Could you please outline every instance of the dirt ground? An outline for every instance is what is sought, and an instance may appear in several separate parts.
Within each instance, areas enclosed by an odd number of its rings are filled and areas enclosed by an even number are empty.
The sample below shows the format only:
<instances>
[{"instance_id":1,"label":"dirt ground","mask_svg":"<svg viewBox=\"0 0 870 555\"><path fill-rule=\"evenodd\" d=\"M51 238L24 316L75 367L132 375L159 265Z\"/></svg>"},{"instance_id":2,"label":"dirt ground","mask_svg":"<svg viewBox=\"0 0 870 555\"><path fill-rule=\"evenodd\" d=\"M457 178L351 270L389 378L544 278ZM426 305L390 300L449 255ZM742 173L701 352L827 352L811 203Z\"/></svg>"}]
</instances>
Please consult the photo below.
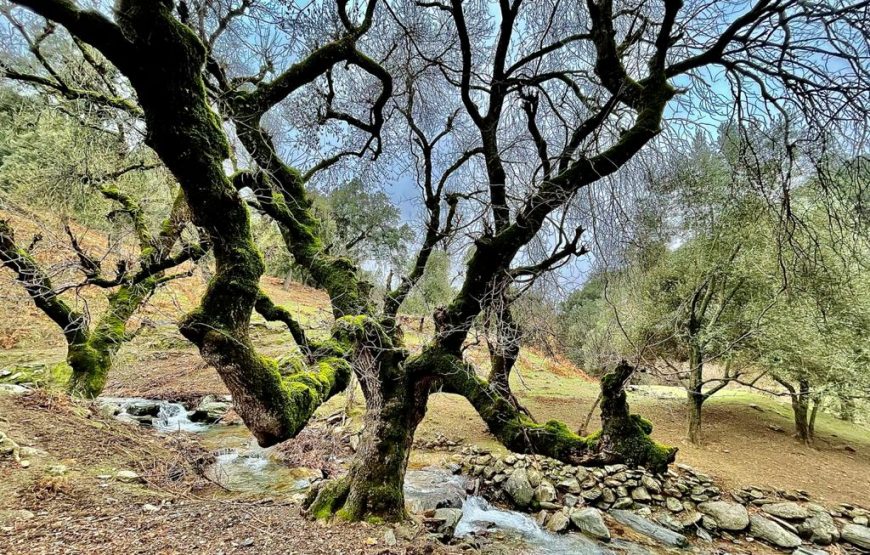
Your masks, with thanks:
<instances>
[{"instance_id":1,"label":"dirt ground","mask_svg":"<svg viewBox=\"0 0 870 555\"><path fill-rule=\"evenodd\" d=\"M196 460L204 450L194 442L168 438L108 420L82 406L49 397L22 404L0 397L0 428L22 444L45 450L48 454L24 472L10 462L0 462L0 526L13 529L0 532L0 554L49 553L313 553L418 553L421 548L407 542L391 547L385 546L382 528L364 526L323 528L302 518L297 507L277 498L268 500L231 497L196 474ZM679 447L678 462L689 464L733 487L755 485L807 490L815 499L830 504L845 502L870 505L870 430L821 414L817 424L817 443L812 449L793 440L790 406L778 399L728 388L704 405L704 447L685 442L683 397L646 389L629 395L633 410L653 420L657 440ZM178 290L161 292L135 323L149 321L152 326L123 348L108 383L105 395L184 399L227 392L216 373L178 333L173 322L195 303L201 278ZM540 421L559 418L575 429L581 425L599 390L596 382L566 362L524 350L513 388ZM63 337L22 297L19 303L0 304L0 367L23 363L62 361ZM417 437L424 440L442 433L449 438L500 449L466 401L453 395L434 395ZM329 316L322 293L298 284L284 292L278 280L268 278L263 282L277 302L299 308L302 322L315 334L327 332ZM255 320L251 333L261 351L274 357L294 348L291 337L281 327ZM148 484L128 485L96 478L129 467L148 479ZM5 524L3 510L31 510L36 517ZM48 465L59 463L71 468L67 479L45 478ZM322 408L323 414L343 408L346 399L339 395ZM413 348L420 343L419 331L409 326L406 338ZM470 349L468 355L477 363L485 362L485 353ZM425 464L425 453L416 453L411 464ZM153 514L142 510L146 502L161 508ZM17 292L0 281L4 296ZM167 475L176 476L182 468L182 479L168 480Z\"/></svg>"},{"instance_id":2,"label":"dirt ground","mask_svg":"<svg viewBox=\"0 0 870 555\"><path fill-rule=\"evenodd\" d=\"M204 479L197 470L206 454L193 435L164 436L145 428L110 420L89 406L39 394L28 397L0 397L0 427L22 446L38 449L38 454L27 457L31 464L26 470L8 458L0 459L0 553L5 555L137 553L156 554L206 553L211 554L251 553L314 554L398 554L449 553L448 549L417 538L399 538L397 545L387 546L384 535L388 527L363 524L355 526L326 526L304 519L298 506L283 498L230 494ZM105 478L120 470L134 470L144 482L132 484ZM30 511L29 518L21 518L21 511ZM68 470L58 477L60 464Z\"/></svg>"}]
</instances>

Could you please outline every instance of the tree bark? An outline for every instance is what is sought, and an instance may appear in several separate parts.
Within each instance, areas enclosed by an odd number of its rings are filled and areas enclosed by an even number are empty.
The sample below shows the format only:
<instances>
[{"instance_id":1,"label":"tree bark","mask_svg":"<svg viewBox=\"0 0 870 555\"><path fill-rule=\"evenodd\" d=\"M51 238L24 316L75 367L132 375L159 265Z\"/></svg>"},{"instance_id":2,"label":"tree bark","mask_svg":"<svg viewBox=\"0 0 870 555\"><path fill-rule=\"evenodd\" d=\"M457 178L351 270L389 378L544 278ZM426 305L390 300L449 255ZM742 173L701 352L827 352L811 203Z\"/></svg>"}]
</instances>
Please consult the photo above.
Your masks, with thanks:
<instances>
[{"instance_id":1,"label":"tree bark","mask_svg":"<svg viewBox=\"0 0 870 555\"><path fill-rule=\"evenodd\" d=\"M703 392L703 363L702 352L698 346L692 345L690 348L690 358L689 363L690 367L689 386L687 390L687 422L688 426L687 435L688 439L693 445L700 446L702 443L702 407L706 398Z\"/></svg>"}]
</instances>

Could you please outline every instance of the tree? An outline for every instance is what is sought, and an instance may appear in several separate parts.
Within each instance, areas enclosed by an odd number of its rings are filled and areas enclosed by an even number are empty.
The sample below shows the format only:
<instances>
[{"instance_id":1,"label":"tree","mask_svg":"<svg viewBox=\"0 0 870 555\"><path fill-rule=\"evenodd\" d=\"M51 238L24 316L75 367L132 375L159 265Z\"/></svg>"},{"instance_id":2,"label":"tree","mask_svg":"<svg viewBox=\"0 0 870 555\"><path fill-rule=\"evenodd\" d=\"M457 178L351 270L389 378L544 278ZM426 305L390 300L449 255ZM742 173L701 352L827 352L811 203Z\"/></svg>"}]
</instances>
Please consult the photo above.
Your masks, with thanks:
<instances>
[{"instance_id":1,"label":"tree","mask_svg":"<svg viewBox=\"0 0 870 555\"><path fill-rule=\"evenodd\" d=\"M828 59L862 57L828 37L861 33L861 6L762 0L753 5L734 3L735 18L723 19L717 2L685 9L679 0L652 6L589 0L582 6L515 1L492 6L462 3L330 4L310 43L292 40L280 70L268 55L260 73L249 73L226 54L233 36L224 32L246 11L215 3L182 4L177 15L168 1L119 0L112 18L64 0L20 0L16 2L63 26L75 37L97 48L128 80L148 129L146 141L180 182L194 220L210 237L218 267L199 308L183 319L180 329L224 379L242 418L263 446L294 436L322 400L343 389L351 370L360 378L367 409L361 447L348 474L323 487L309 509L318 517L398 519L404 517L402 484L413 436L431 393L437 389L465 396L501 442L513 450L546 454L569 462L627 462L661 470L674 458L674 450L653 443L648 422L629 416L622 387L632 369L624 365L603 382L603 431L583 438L556 421L538 424L493 390L461 356L471 325L505 284L541 275L581 252L582 228L572 224L568 209L581 191L622 169L661 133L670 101L705 90L704 70L723 70L735 86L737 106L801 108L799 119L819 127L866 124L866 73L859 62L836 74L824 71ZM420 154L424 237L411 272L386 298L382 312L372 303L371 290L349 259L326 252L312 211L308 182L320 171L353 156L382 154L388 111L399 78L403 91L432 97L426 110L399 98L411 139L406 148ZM335 320L331 340L318 344L304 338L288 310L278 310L257 287L264 266L254 244L242 189L249 189L258 208L277 222L290 254L330 296ZM460 200L471 217L462 227L473 243L462 284L450 305L435 312L436 334L418 354L404 350L395 312L423 272L432 249L452 231ZM309 85L323 93L315 130L337 125L359 149L341 150L301 171L282 158L268 127L268 112ZM247 334L250 315L255 308L269 318L287 322L306 354L307 370L281 373L275 362L258 355ZM232 154L220 117L230 120L252 166L228 177L222 164ZM98 90L87 96L121 111L129 107ZM435 152L452 143L444 163L436 164ZM454 183L465 171L476 174L482 177ZM264 25L272 18L250 17L254 25ZM288 27L295 19L275 13ZM789 33L770 33L783 25Z\"/></svg>"}]
</instances>

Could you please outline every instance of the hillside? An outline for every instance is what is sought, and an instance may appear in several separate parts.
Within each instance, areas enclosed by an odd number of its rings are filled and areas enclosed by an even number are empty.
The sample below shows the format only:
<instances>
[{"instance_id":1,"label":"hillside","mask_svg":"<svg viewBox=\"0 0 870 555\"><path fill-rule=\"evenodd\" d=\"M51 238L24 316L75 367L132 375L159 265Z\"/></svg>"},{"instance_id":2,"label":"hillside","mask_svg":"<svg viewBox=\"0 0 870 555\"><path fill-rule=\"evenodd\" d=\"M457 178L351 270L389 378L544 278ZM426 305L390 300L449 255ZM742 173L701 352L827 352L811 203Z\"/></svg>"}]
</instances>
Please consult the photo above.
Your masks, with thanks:
<instances>
[{"instance_id":1,"label":"hillside","mask_svg":"<svg viewBox=\"0 0 870 555\"><path fill-rule=\"evenodd\" d=\"M783 489L802 489L829 503L855 501L855 484L863 482L870 471L870 429L846 423L824 413L819 415L815 448L804 447L791 437L791 408L784 400L737 388L726 388L704 406L705 447L696 448L684 440L684 397L681 389L656 386L640 386L628 395L633 410L651 419L655 426L654 435L659 441L679 447L678 462L690 464L724 480L732 488L761 483ZM143 321L150 323L121 353L104 395L111 396L179 399L190 399L227 392L217 375L179 334L173 323L196 302L205 285L198 271L193 277L180 280L161 290L135 320L134 329ZM539 421L556 418L577 429L584 419L598 392L597 382L566 361L552 359L531 350L523 350L513 381L514 390ZM44 318L3 271L0 282L5 302L0 307L0 368L21 364L43 363L50 364L63 360L63 340L58 330ZM436 394L416 437L423 442L442 435L469 443L499 448L466 401L452 395ZM293 310L313 336L328 333L330 314L324 293L295 283L286 291L278 278L264 278L262 284L276 302ZM280 325L264 321L255 315L253 323L254 340L266 355L279 356L294 348L292 338ZM419 346L430 327L428 321L420 334L416 319L406 326L406 340L412 349ZM487 362L486 349L479 346L468 349L469 358L485 373ZM325 415L344 407L346 400L341 394L319 410ZM96 305L99 299L77 299L85 306Z\"/></svg>"}]
</instances>

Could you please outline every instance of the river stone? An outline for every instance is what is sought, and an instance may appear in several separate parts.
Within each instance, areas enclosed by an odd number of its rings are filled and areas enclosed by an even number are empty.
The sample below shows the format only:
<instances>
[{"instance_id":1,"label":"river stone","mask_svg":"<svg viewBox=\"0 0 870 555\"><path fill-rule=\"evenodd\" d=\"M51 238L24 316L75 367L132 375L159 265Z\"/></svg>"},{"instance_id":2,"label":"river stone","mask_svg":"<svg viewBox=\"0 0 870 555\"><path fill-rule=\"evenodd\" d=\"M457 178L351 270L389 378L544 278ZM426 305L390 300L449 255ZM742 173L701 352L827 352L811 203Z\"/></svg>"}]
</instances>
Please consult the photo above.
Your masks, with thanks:
<instances>
[{"instance_id":1,"label":"river stone","mask_svg":"<svg viewBox=\"0 0 870 555\"><path fill-rule=\"evenodd\" d=\"M556 499L556 491L552 483L546 480L542 480L534 491L534 499L539 503L553 503Z\"/></svg>"},{"instance_id":2,"label":"river stone","mask_svg":"<svg viewBox=\"0 0 870 555\"><path fill-rule=\"evenodd\" d=\"M640 516L629 511L621 510L612 510L610 513L613 518L622 524L631 528L635 531L666 545L674 547L683 547L688 546L688 541L686 537L652 522Z\"/></svg>"},{"instance_id":3,"label":"river stone","mask_svg":"<svg viewBox=\"0 0 870 555\"><path fill-rule=\"evenodd\" d=\"M602 493L601 489L596 487L583 491L581 495L588 502L593 502L601 497Z\"/></svg>"},{"instance_id":4,"label":"river stone","mask_svg":"<svg viewBox=\"0 0 870 555\"><path fill-rule=\"evenodd\" d=\"M627 497L620 497L613 505L612 509L628 509L633 508L634 504L633 500Z\"/></svg>"},{"instance_id":5,"label":"river stone","mask_svg":"<svg viewBox=\"0 0 870 555\"><path fill-rule=\"evenodd\" d=\"M214 423L218 421L229 411L232 406L231 402L221 401L210 395L203 398L199 405L190 413L189 418L192 422Z\"/></svg>"},{"instance_id":6,"label":"river stone","mask_svg":"<svg viewBox=\"0 0 870 555\"><path fill-rule=\"evenodd\" d=\"M528 478L526 470L521 468L513 472L504 483L503 487L505 491L510 497L515 505L519 508L523 508L528 507L532 500L533 496L533 490Z\"/></svg>"},{"instance_id":7,"label":"river stone","mask_svg":"<svg viewBox=\"0 0 870 555\"><path fill-rule=\"evenodd\" d=\"M812 548L808 547L800 546L796 550L792 552L792 555L828 555L827 551Z\"/></svg>"},{"instance_id":8,"label":"river stone","mask_svg":"<svg viewBox=\"0 0 870 555\"><path fill-rule=\"evenodd\" d=\"M809 506L810 512L810 517L798 525L798 533L803 537L807 538L812 542L821 545L829 545L835 542L839 539L840 535L839 531L831 515L821 506L816 505L814 506Z\"/></svg>"},{"instance_id":9,"label":"river stone","mask_svg":"<svg viewBox=\"0 0 870 555\"><path fill-rule=\"evenodd\" d=\"M750 533L755 537L766 541L781 548L795 548L801 545L801 539L778 524L766 518L759 515L750 515Z\"/></svg>"},{"instance_id":10,"label":"river stone","mask_svg":"<svg viewBox=\"0 0 870 555\"><path fill-rule=\"evenodd\" d=\"M749 516L745 507L739 504L723 501L712 501L698 504L698 510L708 515L714 519L719 528L731 531L739 531L745 529L749 524Z\"/></svg>"},{"instance_id":11,"label":"river stone","mask_svg":"<svg viewBox=\"0 0 870 555\"><path fill-rule=\"evenodd\" d=\"M153 417L157 417L160 411L160 403L155 401L134 401L126 406L126 413L131 416L136 417L144 417L148 416Z\"/></svg>"},{"instance_id":12,"label":"river stone","mask_svg":"<svg viewBox=\"0 0 870 555\"><path fill-rule=\"evenodd\" d=\"M536 488L542 483L543 477L542 473L536 469L531 468L527 470L527 478L530 484L534 488Z\"/></svg>"},{"instance_id":13,"label":"river stone","mask_svg":"<svg viewBox=\"0 0 870 555\"><path fill-rule=\"evenodd\" d=\"M414 513L420 513L441 508L460 508L464 503L466 496L466 485L471 482L461 476L453 475L442 469L433 467L428 467L420 470L407 471L405 479L404 490L407 511Z\"/></svg>"},{"instance_id":14,"label":"river stone","mask_svg":"<svg viewBox=\"0 0 870 555\"><path fill-rule=\"evenodd\" d=\"M546 529L551 532L558 533L564 532L568 528L569 520L568 516L563 511L557 511L547 520Z\"/></svg>"},{"instance_id":15,"label":"river stone","mask_svg":"<svg viewBox=\"0 0 870 555\"><path fill-rule=\"evenodd\" d=\"M453 537L455 529L462 517L463 511L457 508L440 508L435 510L433 520L435 520L437 524L437 532L442 534L446 537L449 538Z\"/></svg>"},{"instance_id":16,"label":"river stone","mask_svg":"<svg viewBox=\"0 0 870 555\"><path fill-rule=\"evenodd\" d=\"M650 502L651 498L650 494L644 486L640 486L631 490L631 496L633 500L641 502Z\"/></svg>"},{"instance_id":17,"label":"river stone","mask_svg":"<svg viewBox=\"0 0 870 555\"><path fill-rule=\"evenodd\" d=\"M857 547L870 550L870 528L856 524L845 524L841 531L841 539Z\"/></svg>"},{"instance_id":18,"label":"river stone","mask_svg":"<svg viewBox=\"0 0 870 555\"><path fill-rule=\"evenodd\" d=\"M780 503L763 504L762 511L774 516L788 520L803 520L809 517L809 511L796 503L792 502L784 502Z\"/></svg>"},{"instance_id":19,"label":"river stone","mask_svg":"<svg viewBox=\"0 0 870 555\"><path fill-rule=\"evenodd\" d=\"M570 515L571 522L583 533L593 538L604 541L610 541L611 537L610 533L599 510L594 508L586 508L573 511Z\"/></svg>"},{"instance_id":20,"label":"river stone","mask_svg":"<svg viewBox=\"0 0 870 555\"><path fill-rule=\"evenodd\" d=\"M649 491L655 493L661 493L661 486L658 481L651 477L652 476L644 475L641 478L641 484Z\"/></svg>"},{"instance_id":21,"label":"river stone","mask_svg":"<svg viewBox=\"0 0 870 555\"><path fill-rule=\"evenodd\" d=\"M566 491L573 494L581 493L581 488L579 483L577 479L573 478L569 478L558 483L558 488Z\"/></svg>"},{"instance_id":22,"label":"river stone","mask_svg":"<svg viewBox=\"0 0 870 555\"><path fill-rule=\"evenodd\" d=\"M683 504L677 499L673 497L667 497L665 500L665 504L667 509L672 512L680 512L684 510Z\"/></svg>"}]
</instances>

